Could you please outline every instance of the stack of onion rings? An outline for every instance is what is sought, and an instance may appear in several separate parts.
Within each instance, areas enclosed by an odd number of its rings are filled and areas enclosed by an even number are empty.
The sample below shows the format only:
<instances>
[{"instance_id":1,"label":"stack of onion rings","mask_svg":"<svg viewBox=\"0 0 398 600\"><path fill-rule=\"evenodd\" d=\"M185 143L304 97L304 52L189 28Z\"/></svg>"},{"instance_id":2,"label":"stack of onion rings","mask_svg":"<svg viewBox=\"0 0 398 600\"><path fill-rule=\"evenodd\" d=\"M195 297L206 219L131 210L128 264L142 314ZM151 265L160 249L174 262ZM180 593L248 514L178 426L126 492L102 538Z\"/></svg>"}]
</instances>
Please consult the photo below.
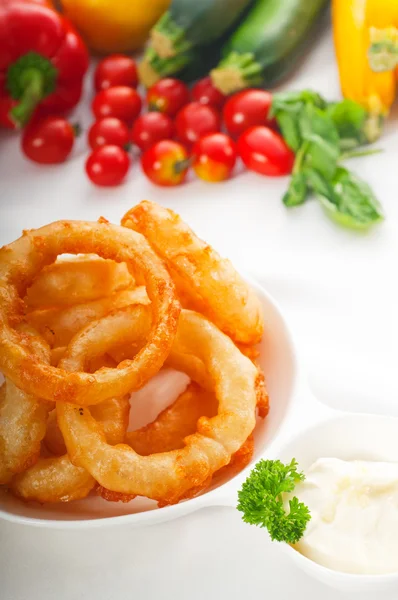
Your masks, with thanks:
<instances>
[{"instance_id":1,"label":"stack of onion rings","mask_svg":"<svg viewBox=\"0 0 398 600\"><path fill-rule=\"evenodd\" d=\"M257 413L263 418L269 410L263 375L254 362L258 354L255 345L264 333L261 306L254 292L226 260L198 238L173 212L145 201L127 213L120 228L100 219L97 223L62 221L24 233L22 237L0 250L0 369L7 379L0 391L0 482L21 499L41 502L65 502L84 498L94 491L108 501L130 502L137 495L155 499L161 507L191 497L226 475L231 476L249 463L253 453L253 433ZM163 364L186 373L192 381L186 390L152 422L135 431L128 431L130 407L129 395L158 373ZM56 260L62 253L82 256ZM186 308L180 312L180 301Z\"/></svg>"}]
</instances>

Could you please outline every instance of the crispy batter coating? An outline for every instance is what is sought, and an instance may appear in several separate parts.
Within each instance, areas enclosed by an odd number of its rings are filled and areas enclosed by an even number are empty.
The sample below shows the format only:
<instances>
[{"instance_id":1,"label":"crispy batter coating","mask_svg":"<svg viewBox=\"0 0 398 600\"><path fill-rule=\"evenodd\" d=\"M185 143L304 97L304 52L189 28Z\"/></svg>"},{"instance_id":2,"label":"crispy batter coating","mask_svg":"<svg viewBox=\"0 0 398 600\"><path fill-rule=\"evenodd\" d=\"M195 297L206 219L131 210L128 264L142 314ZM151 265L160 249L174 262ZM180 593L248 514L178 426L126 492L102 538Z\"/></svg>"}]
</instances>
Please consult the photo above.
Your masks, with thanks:
<instances>
[{"instance_id":1,"label":"crispy batter coating","mask_svg":"<svg viewBox=\"0 0 398 600\"><path fill-rule=\"evenodd\" d=\"M117 309L133 304L148 304L149 300L144 287L141 286L136 288L122 291L103 298L82 304L78 304L68 307L40 309L32 311L26 315L26 320L30 325L36 329L52 348L67 346L73 337L82 329L92 321L99 319Z\"/></svg>"},{"instance_id":2,"label":"crispy batter coating","mask_svg":"<svg viewBox=\"0 0 398 600\"><path fill-rule=\"evenodd\" d=\"M102 487L116 492L146 496L162 503L174 503L185 497L190 490L204 485L214 472L230 462L230 458L243 444L254 428L257 399L256 389L257 369L247 358L243 356L228 337L224 335L211 323L199 314L185 310L180 315L177 333L170 356L173 357L174 348L177 353L198 358L204 363L215 388L219 406L217 415L212 418L201 417L198 422L197 432L185 438L183 449L146 456L138 455L131 447L125 444L114 446L107 444L104 433L88 409L65 403L57 403L57 417L71 460L75 465L86 468ZM124 316L124 329L133 331L138 307L131 307L119 313ZM191 376L187 362L187 374ZM81 354L85 351L81 345ZM117 334L115 327L111 330Z\"/></svg>"},{"instance_id":3,"label":"crispy batter coating","mask_svg":"<svg viewBox=\"0 0 398 600\"><path fill-rule=\"evenodd\" d=\"M162 262L153 251L143 236L125 228L103 223L92 223L80 221L60 221L39 229L25 232L22 237L0 250L0 370L19 387L29 393L45 399L79 403L83 405L96 404L114 396L121 396L141 385L159 370L168 354L175 334L180 307L175 295L174 285ZM70 373L32 358L21 335L14 327L21 315L21 297L41 268L53 262L57 255L65 253L79 254L94 252L105 258L126 263L131 270L144 280L148 296L151 302L152 326L146 345L135 358L116 369L103 369L94 374L80 372Z\"/></svg>"},{"instance_id":4,"label":"crispy batter coating","mask_svg":"<svg viewBox=\"0 0 398 600\"><path fill-rule=\"evenodd\" d=\"M60 260L46 267L37 275L32 284L27 290L25 301L30 308L45 308L76 305L90 302L134 286L134 279L128 269L126 264L99 258L95 256L87 255L66 260Z\"/></svg>"},{"instance_id":5,"label":"crispy batter coating","mask_svg":"<svg viewBox=\"0 0 398 600\"><path fill-rule=\"evenodd\" d=\"M22 499L36 501L41 503L64 502L85 498L94 487L96 483L94 479L85 469L76 467L71 463L67 455L59 457L39 458L37 463L26 471L18 475L11 481L10 488L13 493Z\"/></svg>"},{"instance_id":6,"label":"crispy batter coating","mask_svg":"<svg viewBox=\"0 0 398 600\"><path fill-rule=\"evenodd\" d=\"M14 474L22 472L35 463L39 459L41 442L45 434L48 414L54 407L54 403L42 401L18 388L7 377L0 389L0 484L8 483ZM45 342L36 336L35 332L23 327L21 333L31 337L32 344L31 348L32 354L45 362L50 362L50 349Z\"/></svg>"},{"instance_id":7,"label":"crispy batter coating","mask_svg":"<svg viewBox=\"0 0 398 600\"><path fill-rule=\"evenodd\" d=\"M184 448L184 438L195 432L199 418L203 416L211 418L217 414L218 403L214 394L202 389L195 383L191 383L185 392L178 397L176 401L162 411L155 420L144 427L126 434L126 443L132 447L137 453L143 456Z\"/></svg>"},{"instance_id":8,"label":"crispy batter coating","mask_svg":"<svg viewBox=\"0 0 398 600\"><path fill-rule=\"evenodd\" d=\"M0 390L0 478L18 498L41 502L70 502L94 493L111 502L129 502L139 495L156 500L159 507L190 499L210 486L232 477L251 462L254 450L253 432L257 414L263 418L268 414L269 400L262 371L255 364L264 327L261 304L251 287L237 274L232 265L198 237L174 212L152 203L144 201L125 214L120 228L101 218L98 223L64 220L36 230L27 231L15 242L0 249L0 368L7 378ZM130 407L129 395L156 374L163 364L186 373L192 381L184 392L148 425L127 433ZM56 258L63 254L82 255L71 259ZM179 299L185 308L180 313Z\"/></svg>"},{"instance_id":9,"label":"crispy batter coating","mask_svg":"<svg viewBox=\"0 0 398 600\"><path fill-rule=\"evenodd\" d=\"M221 258L213 248L201 240L176 213L153 202L143 201L128 212L121 221L122 225L143 234L156 252L165 262L175 283L183 305L205 315L225 333L237 342L249 345L257 343L263 335L264 324L261 304L254 291L235 270L230 261Z\"/></svg>"}]
</instances>

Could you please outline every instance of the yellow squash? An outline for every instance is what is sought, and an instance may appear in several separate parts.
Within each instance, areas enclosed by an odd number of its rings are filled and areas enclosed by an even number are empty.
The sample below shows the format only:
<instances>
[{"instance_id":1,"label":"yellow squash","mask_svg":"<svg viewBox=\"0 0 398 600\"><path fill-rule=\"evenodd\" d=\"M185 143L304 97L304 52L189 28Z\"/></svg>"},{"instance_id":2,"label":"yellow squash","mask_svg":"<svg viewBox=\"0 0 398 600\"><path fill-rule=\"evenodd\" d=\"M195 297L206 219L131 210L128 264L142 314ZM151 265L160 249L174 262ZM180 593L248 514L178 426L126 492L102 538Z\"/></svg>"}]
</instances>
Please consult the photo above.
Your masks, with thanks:
<instances>
[{"instance_id":1,"label":"yellow squash","mask_svg":"<svg viewBox=\"0 0 398 600\"><path fill-rule=\"evenodd\" d=\"M395 28L398 23L398 0L333 0L332 7L335 48L339 69L340 79L343 95L362 104L373 117L368 124L375 127L374 135L369 137L376 137L378 121L387 114L395 98L396 88L395 62L394 55L396 51L394 44Z\"/></svg>"},{"instance_id":2,"label":"yellow squash","mask_svg":"<svg viewBox=\"0 0 398 600\"><path fill-rule=\"evenodd\" d=\"M99 53L128 52L134 51L142 47L148 36L150 29L169 6L171 0L62 0L62 7L65 14L82 34L90 48Z\"/></svg>"}]
</instances>

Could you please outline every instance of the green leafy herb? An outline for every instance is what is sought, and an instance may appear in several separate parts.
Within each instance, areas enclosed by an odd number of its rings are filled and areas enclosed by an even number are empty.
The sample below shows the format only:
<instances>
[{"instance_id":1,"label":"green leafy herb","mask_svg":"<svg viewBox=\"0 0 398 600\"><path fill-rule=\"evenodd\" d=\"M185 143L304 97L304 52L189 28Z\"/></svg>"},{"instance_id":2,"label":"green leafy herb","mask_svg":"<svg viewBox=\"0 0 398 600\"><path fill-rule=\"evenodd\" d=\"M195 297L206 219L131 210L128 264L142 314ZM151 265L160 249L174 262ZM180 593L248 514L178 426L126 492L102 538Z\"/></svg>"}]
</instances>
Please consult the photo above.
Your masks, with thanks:
<instances>
[{"instance_id":1,"label":"green leafy herb","mask_svg":"<svg viewBox=\"0 0 398 600\"><path fill-rule=\"evenodd\" d=\"M323 193L318 189L316 192L323 206L330 218L339 224L354 229L366 229L370 225L383 220L383 215L380 204L369 186L355 175L343 167L339 167L331 182L331 184L327 193Z\"/></svg>"},{"instance_id":2,"label":"green leafy herb","mask_svg":"<svg viewBox=\"0 0 398 600\"><path fill-rule=\"evenodd\" d=\"M276 94L274 95L270 113L270 117L276 117L283 136L286 142L293 151L297 152L303 140L300 125L300 117L305 107L311 106L321 108L326 107L326 102L319 94L310 90L304 90L299 92L289 92Z\"/></svg>"},{"instance_id":3,"label":"green leafy herb","mask_svg":"<svg viewBox=\"0 0 398 600\"><path fill-rule=\"evenodd\" d=\"M274 95L271 114L275 116L285 141L296 154L292 178L288 189L282 200L287 207L297 206L305 202L311 192L315 193L329 217L341 225L351 228L364 229L383 219L381 208L371 189L356 176L340 166L340 162L347 158L375 153L374 149L364 150L359 147L369 141L369 115L360 105L350 99L328 104L318 93L307 90L301 92L288 92Z\"/></svg>"},{"instance_id":4,"label":"green leafy herb","mask_svg":"<svg viewBox=\"0 0 398 600\"><path fill-rule=\"evenodd\" d=\"M307 178L305 172L298 172L300 173L293 174L287 191L283 197L283 202L287 207L297 206L304 203L308 196L309 189L307 183Z\"/></svg>"},{"instance_id":5,"label":"green leafy herb","mask_svg":"<svg viewBox=\"0 0 398 600\"><path fill-rule=\"evenodd\" d=\"M301 538L311 517L307 506L302 503L295 496L289 502L289 513L285 511L282 494L292 492L296 484L305 479L304 474L297 471L297 463L294 458L290 464L284 464L278 460L260 460L247 478L238 494L239 501L237 509L243 513L243 520L247 523L267 528L272 540L295 543Z\"/></svg>"},{"instance_id":6,"label":"green leafy herb","mask_svg":"<svg viewBox=\"0 0 398 600\"><path fill-rule=\"evenodd\" d=\"M327 112L337 129L340 139L340 145L341 149L351 149L368 142L366 132L367 112L360 104L345 98L342 102L328 104Z\"/></svg>"}]
</instances>

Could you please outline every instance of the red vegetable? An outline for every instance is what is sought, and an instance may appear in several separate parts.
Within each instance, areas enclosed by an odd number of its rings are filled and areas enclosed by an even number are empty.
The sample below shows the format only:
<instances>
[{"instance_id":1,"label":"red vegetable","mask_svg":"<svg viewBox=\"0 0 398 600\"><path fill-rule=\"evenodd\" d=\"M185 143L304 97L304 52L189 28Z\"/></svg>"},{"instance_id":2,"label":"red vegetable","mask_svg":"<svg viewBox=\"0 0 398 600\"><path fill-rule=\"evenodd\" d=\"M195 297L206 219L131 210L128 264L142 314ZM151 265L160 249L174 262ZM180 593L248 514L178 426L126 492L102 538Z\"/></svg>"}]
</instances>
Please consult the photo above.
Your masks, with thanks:
<instances>
[{"instance_id":1,"label":"red vegetable","mask_svg":"<svg viewBox=\"0 0 398 600\"><path fill-rule=\"evenodd\" d=\"M129 155L123 149L118 146L112 145L105 145L97 148L91 153L86 162L86 172L90 180L95 184L99 186L114 186L120 184L125 177L128 171L130 163Z\"/></svg>"},{"instance_id":2,"label":"red vegetable","mask_svg":"<svg viewBox=\"0 0 398 600\"><path fill-rule=\"evenodd\" d=\"M131 138L132 142L136 145L143 151L147 149L160 140L169 139L173 137L174 131L173 121L165 114L158 112L149 112L138 117L133 126Z\"/></svg>"},{"instance_id":3,"label":"red vegetable","mask_svg":"<svg viewBox=\"0 0 398 600\"><path fill-rule=\"evenodd\" d=\"M200 139L193 147L193 168L197 176L204 180L211 182L217 182L225 180L229 178L235 165L237 156L237 151L235 142L228 136L222 133L214 133L206 136Z\"/></svg>"},{"instance_id":4,"label":"red vegetable","mask_svg":"<svg viewBox=\"0 0 398 600\"><path fill-rule=\"evenodd\" d=\"M4 106L10 98L18 102L10 110L10 120L19 126L27 124L39 104L43 111L58 112L69 110L79 101L82 89L82 80L88 66L88 56L87 51L81 39L69 23L59 14L47 6L37 3L20 0L1 0L0 9L0 103L4 111ZM1 117L2 124L6 121L3 113Z\"/></svg>"},{"instance_id":5,"label":"red vegetable","mask_svg":"<svg viewBox=\"0 0 398 600\"><path fill-rule=\"evenodd\" d=\"M169 140L162 140L144 152L141 158L141 163L143 171L150 180L160 186L174 186L182 183L185 179L189 165L189 161L187 153L184 147L179 143Z\"/></svg>"},{"instance_id":6,"label":"red vegetable","mask_svg":"<svg viewBox=\"0 0 398 600\"><path fill-rule=\"evenodd\" d=\"M295 156L291 149L288 147L282 137L270 128L263 126L253 126L241 135L238 141L238 151L244 163L248 169L255 171L264 175L275 176L287 175L291 172L293 165Z\"/></svg>"},{"instance_id":7,"label":"red vegetable","mask_svg":"<svg viewBox=\"0 0 398 600\"><path fill-rule=\"evenodd\" d=\"M177 135L180 141L189 145L194 143L205 135L219 131L221 127L219 114L211 107L197 102L192 102L181 109L177 115L175 123Z\"/></svg>"},{"instance_id":8,"label":"red vegetable","mask_svg":"<svg viewBox=\"0 0 398 600\"><path fill-rule=\"evenodd\" d=\"M91 148L94 149L101 146L108 145L115 145L125 149L127 148L129 144L130 133L126 124L122 121L114 117L108 117L95 122L90 129L88 135L88 141Z\"/></svg>"},{"instance_id":9,"label":"red vegetable","mask_svg":"<svg viewBox=\"0 0 398 600\"><path fill-rule=\"evenodd\" d=\"M165 78L154 84L147 92L147 100L149 111L160 111L172 117L176 115L181 108L190 101L190 95L188 87L182 82L176 79L170 78Z\"/></svg>"},{"instance_id":10,"label":"red vegetable","mask_svg":"<svg viewBox=\"0 0 398 600\"><path fill-rule=\"evenodd\" d=\"M211 77L208 76L198 81L193 87L192 90L192 99L195 101L212 106L217 109L221 109L225 102L227 97L223 94L214 86L212 82Z\"/></svg>"},{"instance_id":11,"label":"red vegetable","mask_svg":"<svg viewBox=\"0 0 398 600\"><path fill-rule=\"evenodd\" d=\"M142 107L142 101L135 89L125 86L117 86L99 92L94 99L92 105L92 109L95 116L98 119L106 117L115 117L130 125L138 116Z\"/></svg>"},{"instance_id":12,"label":"red vegetable","mask_svg":"<svg viewBox=\"0 0 398 600\"><path fill-rule=\"evenodd\" d=\"M16 123L11 119L11 110L17 105L17 101L8 96L0 96L0 127L11 129L16 129L17 127Z\"/></svg>"},{"instance_id":13,"label":"red vegetable","mask_svg":"<svg viewBox=\"0 0 398 600\"><path fill-rule=\"evenodd\" d=\"M64 162L72 150L74 144L75 134L75 130L71 124L63 118L50 116L43 119L33 121L25 128L22 138L22 150L26 157L35 162L42 164L54 164Z\"/></svg>"},{"instance_id":14,"label":"red vegetable","mask_svg":"<svg viewBox=\"0 0 398 600\"><path fill-rule=\"evenodd\" d=\"M268 92L264 90L254 89L249 89L237 93L227 100L223 110L223 117L225 125L230 135L234 136L238 136L250 127L257 125L269 125L273 123L268 120L269 111L272 103L272 95Z\"/></svg>"},{"instance_id":15,"label":"red vegetable","mask_svg":"<svg viewBox=\"0 0 398 600\"><path fill-rule=\"evenodd\" d=\"M136 88L138 84L138 79L136 62L131 58L125 55L119 54L115 54L102 59L97 66L94 75L94 82L96 91L100 91L111 87L120 86L126 86Z\"/></svg>"}]
</instances>

